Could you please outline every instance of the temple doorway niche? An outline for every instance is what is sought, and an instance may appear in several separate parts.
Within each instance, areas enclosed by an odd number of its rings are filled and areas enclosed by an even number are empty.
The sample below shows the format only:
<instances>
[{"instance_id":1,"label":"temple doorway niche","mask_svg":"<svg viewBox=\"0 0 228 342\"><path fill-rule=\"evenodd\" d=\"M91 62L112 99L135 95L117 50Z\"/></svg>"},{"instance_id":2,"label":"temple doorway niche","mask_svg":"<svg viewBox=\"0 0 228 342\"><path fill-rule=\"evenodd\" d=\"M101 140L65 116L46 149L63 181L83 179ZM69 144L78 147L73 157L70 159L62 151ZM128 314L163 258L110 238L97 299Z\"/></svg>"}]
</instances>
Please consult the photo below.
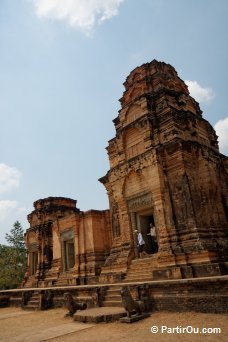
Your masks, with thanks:
<instances>
[{"instance_id":1,"label":"temple doorway niche","mask_svg":"<svg viewBox=\"0 0 228 342\"><path fill-rule=\"evenodd\" d=\"M36 273L38 264L38 252L36 251L32 252L30 254L30 274L33 275Z\"/></svg>"},{"instance_id":2,"label":"temple doorway niche","mask_svg":"<svg viewBox=\"0 0 228 342\"><path fill-rule=\"evenodd\" d=\"M153 212L151 209L146 211L136 213L136 218L137 232L141 232L145 245L144 249L147 254L154 254L158 252L157 237L154 218Z\"/></svg>"},{"instance_id":3,"label":"temple doorway niche","mask_svg":"<svg viewBox=\"0 0 228 342\"><path fill-rule=\"evenodd\" d=\"M75 263L75 258L74 243L73 238L72 240L64 241L64 268L66 271L74 267Z\"/></svg>"},{"instance_id":4,"label":"temple doorway niche","mask_svg":"<svg viewBox=\"0 0 228 342\"><path fill-rule=\"evenodd\" d=\"M155 226L156 219L154 215L154 207L152 197L152 193L148 192L146 193L140 193L137 197L129 198L127 202L131 220L132 235L133 239L135 254L135 258L139 257L139 233L141 233L145 244L145 252L148 254L155 254L158 250L156 229ZM152 232L154 233L152 237ZM150 229L153 227L153 230Z\"/></svg>"},{"instance_id":5,"label":"temple doorway niche","mask_svg":"<svg viewBox=\"0 0 228 342\"><path fill-rule=\"evenodd\" d=\"M66 231L61 234L61 244L62 256L63 270L66 271L74 267L75 263L75 253L74 236L73 229L72 231L71 229Z\"/></svg>"}]
</instances>

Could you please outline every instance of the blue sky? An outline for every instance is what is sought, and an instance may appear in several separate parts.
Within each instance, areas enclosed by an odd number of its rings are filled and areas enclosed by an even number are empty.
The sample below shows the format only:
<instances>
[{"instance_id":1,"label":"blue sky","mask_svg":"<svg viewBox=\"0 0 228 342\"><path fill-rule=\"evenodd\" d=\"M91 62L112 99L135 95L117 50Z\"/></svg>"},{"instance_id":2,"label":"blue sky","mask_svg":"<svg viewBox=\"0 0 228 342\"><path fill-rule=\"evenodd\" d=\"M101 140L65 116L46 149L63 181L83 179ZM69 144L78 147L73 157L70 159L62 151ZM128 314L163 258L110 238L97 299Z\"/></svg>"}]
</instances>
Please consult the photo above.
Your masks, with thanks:
<instances>
[{"instance_id":1,"label":"blue sky","mask_svg":"<svg viewBox=\"0 0 228 342\"><path fill-rule=\"evenodd\" d=\"M0 131L0 243L4 243L4 237L17 219L22 223L24 229L28 228L26 217L31 210L35 200L49 196L65 196L79 200L77 206L82 210L108 208L108 201L104 187L97 180L105 174L109 167L106 151L107 141L115 135L112 119L116 117L120 108L118 100L122 95L124 89L122 84L131 70L137 66L155 59L169 63L174 66L181 78L187 81L191 93L199 102L205 118L216 128L219 135L221 151L228 154L227 62L228 58L227 38L228 26L228 2L223 0L65 0L0 0L0 112L1 120Z\"/></svg>"}]
</instances>

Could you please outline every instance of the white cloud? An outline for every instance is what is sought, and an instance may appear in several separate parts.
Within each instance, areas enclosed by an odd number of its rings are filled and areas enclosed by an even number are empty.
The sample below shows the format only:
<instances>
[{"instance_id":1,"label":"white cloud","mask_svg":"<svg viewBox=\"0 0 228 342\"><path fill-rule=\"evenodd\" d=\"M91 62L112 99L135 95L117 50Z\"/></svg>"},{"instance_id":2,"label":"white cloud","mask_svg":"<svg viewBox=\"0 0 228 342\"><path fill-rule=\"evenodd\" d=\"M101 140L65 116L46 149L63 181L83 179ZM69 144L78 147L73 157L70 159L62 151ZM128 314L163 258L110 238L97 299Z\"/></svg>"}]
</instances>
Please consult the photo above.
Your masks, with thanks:
<instances>
[{"instance_id":1,"label":"white cloud","mask_svg":"<svg viewBox=\"0 0 228 342\"><path fill-rule=\"evenodd\" d=\"M218 136L220 152L224 154L228 155L228 116L227 118L220 120L216 123L214 127Z\"/></svg>"},{"instance_id":2,"label":"white cloud","mask_svg":"<svg viewBox=\"0 0 228 342\"><path fill-rule=\"evenodd\" d=\"M27 209L23 207L19 207L18 210L18 212L23 214L29 211Z\"/></svg>"},{"instance_id":3,"label":"white cloud","mask_svg":"<svg viewBox=\"0 0 228 342\"><path fill-rule=\"evenodd\" d=\"M7 164L0 163L0 193L6 192L14 188L16 188L18 187L20 183L21 173L16 168L5 165Z\"/></svg>"},{"instance_id":4,"label":"white cloud","mask_svg":"<svg viewBox=\"0 0 228 342\"><path fill-rule=\"evenodd\" d=\"M12 211L16 208L18 204L17 201L7 200L0 200L0 221L4 221L6 218L6 217L10 215Z\"/></svg>"},{"instance_id":5,"label":"white cloud","mask_svg":"<svg viewBox=\"0 0 228 342\"><path fill-rule=\"evenodd\" d=\"M210 88L205 88L198 84L197 81L185 80L186 85L187 84L190 94L196 101L201 102L209 102L213 99L215 95L212 89Z\"/></svg>"},{"instance_id":6,"label":"white cloud","mask_svg":"<svg viewBox=\"0 0 228 342\"><path fill-rule=\"evenodd\" d=\"M121 3L126 0L33 0L36 10L38 16L61 21L65 20L71 27L78 28L88 34L90 33L95 24L109 19L118 14L118 8Z\"/></svg>"}]
</instances>

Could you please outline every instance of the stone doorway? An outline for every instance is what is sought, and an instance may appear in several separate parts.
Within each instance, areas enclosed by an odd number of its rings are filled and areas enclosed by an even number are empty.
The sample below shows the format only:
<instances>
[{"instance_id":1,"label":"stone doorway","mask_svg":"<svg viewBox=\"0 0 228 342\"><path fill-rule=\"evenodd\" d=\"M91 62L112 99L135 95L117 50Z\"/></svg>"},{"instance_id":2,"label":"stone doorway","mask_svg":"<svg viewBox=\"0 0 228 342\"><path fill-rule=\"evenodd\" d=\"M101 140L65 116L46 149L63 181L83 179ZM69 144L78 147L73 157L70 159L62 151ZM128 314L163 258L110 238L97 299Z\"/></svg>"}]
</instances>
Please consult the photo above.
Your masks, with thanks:
<instances>
[{"instance_id":1,"label":"stone doorway","mask_svg":"<svg viewBox=\"0 0 228 342\"><path fill-rule=\"evenodd\" d=\"M64 270L66 271L74 267L75 263L75 256L74 243L73 239L71 240L64 241Z\"/></svg>"},{"instance_id":2,"label":"stone doorway","mask_svg":"<svg viewBox=\"0 0 228 342\"><path fill-rule=\"evenodd\" d=\"M150 193L139 194L137 197L130 198L127 202L128 202L128 208L131 220L132 236L133 236L135 255L136 258L139 257L138 240L138 233L141 232L145 243L145 249L146 253L150 255L158 252L158 246L156 241L158 236L156 228L154 229L155 233L155 237L156 238L152 239L150 227L155 227L156 218L154 212L154 208L152 198L152 194Z\"/></svg>"},{"instance_id":3,"label":"stone doorway","mask_svg":"<svg viewBox=\"0 0 228 342\"><path fill-rule=\"evenodd\" d=\"M154 254L158 252L157 237L156 228L151 227L155 227L155 223L154 219L153 212L152 210L146 210L148 211L138 212L136 214L136 222L137 232L141 232L144 242L145 240L145 245L144 249L147 254Z\"/></svg>"},{"instance_id":4,"label":"stone doorway","mask_svg":"<svg viewBox=\"0 0 228 342\"><path fill-rule=\"evenodd\" d=\"M30 267L30 274L33 275L36 273L38 264L38 252L34 251L36 252L32 252L30 258L31 262Z\"/></svg>"}]
</instances>

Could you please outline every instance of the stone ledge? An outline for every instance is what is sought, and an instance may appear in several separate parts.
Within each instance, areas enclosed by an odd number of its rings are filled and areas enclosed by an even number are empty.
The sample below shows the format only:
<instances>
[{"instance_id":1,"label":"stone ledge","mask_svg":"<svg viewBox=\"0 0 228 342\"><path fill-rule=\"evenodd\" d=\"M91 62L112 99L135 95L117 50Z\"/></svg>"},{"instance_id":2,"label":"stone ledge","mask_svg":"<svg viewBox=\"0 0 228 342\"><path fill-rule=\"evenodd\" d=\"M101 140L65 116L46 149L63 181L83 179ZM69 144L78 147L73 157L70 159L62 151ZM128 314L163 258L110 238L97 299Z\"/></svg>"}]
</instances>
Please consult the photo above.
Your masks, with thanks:
<instances>
[{"instance_id":1,"label":"stone ledge","mask_svg":"<svg viewBox=\"0 0 228 342\"><path fill-rule=\"evenodd\" d=\"M126 316L126 312L123 308L111 307L100 307L98 308L94 308L88 309L82 312L79 312L74 315L74 321L88 323L98 323L105 322L105 323L117 321L122 317Z\"/></svg>"},{"instance_id":2,"label":"stone ledge","mask_svg":"<svg viewBox=\"0 0 228 342\"><path fill-rule=\"evenodd\" d=\"M4 290L0 291L0 294L3 293L15 292L34 291L51 290L56 291L54 290L72 289L76 289L74 290L80 289L109 287L110 288L119 286L120 287L127 285L125 286L144 284L154 285L173 284L186 284L205 282L219 282L228 281L228 275L222 275L224 276L202 277L195 278L175 279L163 280L139 281L133 281L130 283L126 282L128 283L123 282L115 283L110 284L106 283L101 284L101 283L94 285L79 285L52 287L36 288L38 287L28 288L12 289L8 290Z\"/></svg>"}]
</instances>

